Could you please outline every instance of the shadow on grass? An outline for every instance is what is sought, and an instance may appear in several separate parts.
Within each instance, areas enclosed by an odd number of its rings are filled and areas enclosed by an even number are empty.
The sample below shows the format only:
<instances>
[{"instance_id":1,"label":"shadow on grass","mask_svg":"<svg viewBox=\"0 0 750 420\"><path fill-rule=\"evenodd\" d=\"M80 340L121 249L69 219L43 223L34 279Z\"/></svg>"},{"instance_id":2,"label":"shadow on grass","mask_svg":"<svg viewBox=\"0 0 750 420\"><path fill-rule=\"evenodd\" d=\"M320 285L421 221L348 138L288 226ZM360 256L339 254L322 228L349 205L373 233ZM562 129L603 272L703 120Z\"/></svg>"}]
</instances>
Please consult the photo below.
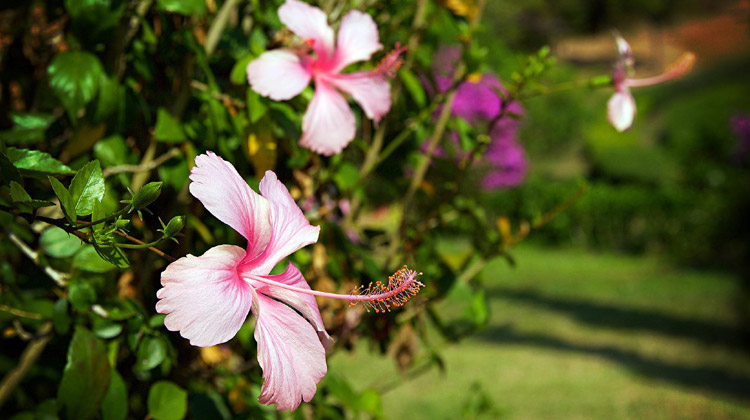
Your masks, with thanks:
<instances>
[{"instance_id":1,"label":"shadow on grass","mask_svg":"<svg viewBox=\"0 0 750 420\"><path fill-rule=\"evenodd\" d=\"M509 325L491 327L475 336L481 340L501 344L517 344L561 351L571 352L599 357L624 365L634 372L647 378L669 382L683 386L712 392L739 401L747 403L750 396L750 377L733 373L720 369L705 367L682 366L644 357L635 352L611 346L584 345L541 334L534 334L518 333Z\"/></svg>"},{"instance_id":2,"label":"shadow on grass","mask_svg":"<svg viewBox=\"0 0 750 420\"><path fill-rule=\"evenodd\" d=\"M676 317L653 311L639 309L623 308L581 299L552 297L544 295L532 290L517 290L500 288L491 290L488 296L498 298L507 299L541 307L545 309L563 313L583 323L614 329L649 331L669 336L692 339L711 345L719 344L744 350L750 349L747 335L741 329L709 322Z\"/></svg>"}]
</instances>

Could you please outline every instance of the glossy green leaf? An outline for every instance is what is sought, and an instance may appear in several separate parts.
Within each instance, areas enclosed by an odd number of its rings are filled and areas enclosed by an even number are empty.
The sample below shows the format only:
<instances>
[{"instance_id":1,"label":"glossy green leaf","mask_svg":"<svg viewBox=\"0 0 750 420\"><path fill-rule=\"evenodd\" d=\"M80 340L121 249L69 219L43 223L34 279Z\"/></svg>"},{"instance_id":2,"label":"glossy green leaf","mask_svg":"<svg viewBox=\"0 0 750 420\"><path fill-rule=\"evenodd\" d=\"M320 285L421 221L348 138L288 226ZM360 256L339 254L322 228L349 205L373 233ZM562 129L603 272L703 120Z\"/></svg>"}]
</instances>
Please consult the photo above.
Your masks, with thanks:
<instances>
[{"instance_id":1,"label":"glossy green leaf","mask_svg":"<svg viewBox=\"0 0 750 420\"><path fill-rule=\"evenodd\" d=\"M358 183L360 176L359 169L354 165L348 162L344 162L338 169L333 177L334 181L337 185L342 191L347 191L352 188Z\"/></svg>"},{"instance_id":2,"label":"glossy green leaf","mask_svg":"<svg viewBox=\"0 0 750 420\"><path fill-rule=\"evenodd\" d=\"M239 59L235 64L232 69L230 75L230 81L234 84L243 86L247 84L247 67L250 62L255 58L255 54L247 54Z\"/></svg>"},{"instance_id":3,"label":"glossy green leaf","mask_svg":"<svg viewBox=\"0 0 750 420\"><path fill-rule=\"evenodd\" d=\"M83 245L80 239L74 235L67 233L62 229L54 226L45 230L40 237L40 244L43 252L47 255L58 258L65 258L74 255Z\"/></svg>"},{"instance_id":4,"label":"glossy green leaf","mask_svg":"<svg viewBox=\"0 0 750 420\"><path fill-rule=\"evenodd\" d=\"M56 119L53 115L49 114L31 113L18 113L10 115L13 122L13 128L9 130L0 131L0 140L4 141L8 144L27 144L40 142L45 140L45 131Z\"/></svg>"},{"instance_id":5,"label":"glossy green leaf","mask_svg":"<svg viewBox=\"0 0 750 420\"><path fill-rule=\"evenodd\" d=\"M96 302L96 292L92 286L86 281L77 280L70 283L68 297L73 308L79 311L87 311L90 307L90 306Z\"/></svg>"},{"instance_id":6,"label":"glossy green leaf","mask_svg":"<svg viewBox=\"0 0 750 420\"><path fill-rule=\"evenodd\" d=\"M246 98L248 109L248 115L250 122L254 124L264 116L268 110L268 108L261 96L251 88L247 88L247 98Z\"/></svg>"},{"instance_id":7,"label":"glossy green leaf","mask_svg":"<svg viewBox=\"0 0 750 420\"><path fill-rule=\"evenodd\" d=\"M42 178L47 175L73 175L75 172L50 155L41 151L25 149L18 149L10 146L6 151L6 156L19 171L21 175L37 178Z\"/></svg>"},{"instance_id":8,"label":"glossy green leaf","mask_svg":"<svg viewBox=\"0 0 750 420\"><path fill-rule=\"evenodd\" d=\"M149 391L148 400L148 412L150 416L156 420L180 420L184 418L187 412L187 392L178 386L168 381L159 381L154 384Z\"/></svg>"},{"instance_id":9,"label":"glossy green leaf","mask_svg":"<svg viewBox=\"0 0 750 420\"><path fill-rule=\"evenodd\" d=\"M102 74L99 86L99 90L94 117L96 121L103 122L111 116L116 115L124 99L124 88L118 83L117 79L108 77L104 74Z\"/></svg>"},{"instance_id":10,"label":"glossy green leaf","mask_svg":"<svg viewBox=\"0 0 750 420\"><path fill-rule=\"evenodd\" d=\"M145 337L138 348L137 357L137 362L135 366L135 369L142 371L150 370L162 363L166 357L166 349L164 343L159 338L153 337Z\"/></svg>"},{"instance_id":11,"label":"glossy green leaf","mask_svg":"<svg viewBox=\"0 0 750 420\"><path fill-rule=\"evenodd\" d=\"M72 198L67 188L57 179L52 177L48 177L50 183L54 191L60 202L61 208L63 212L66 217L71 223L75 223L76 217L75 206Z\"/></svg>"},{"instance_id":12,"label":"glossy green leaf","mask_svg":"<svg viewBox=\"0 0 750 420\"><path fill-rule=\"evenodd\" d=\"M181 125L168 111L163 108L159 108L157 112L157 121L154 133L155 140L162 142L177 143L185 141L187 138L185 135Z\"/></svg>"},{"instance_id":13,"label":"glossy green leaf","mask_svg":"<svg viewBox=\"0 0 750 420\"><path fill-rule=\"evenodd\" d=\"M100 258L110 264L118 268L124 269L129 267L130 263L126 255L122 249L114 246L106 246L95 243L93 246Z\"/></svg>"},{"instance_id":14,"label":"glossy green leaf","mask_svg":"<svg viewBox=\"0 0 750 420\"><path fill-rule=\"evenodd\" d=\"M7 157L5 153L0 152L0 182L3 184L9 184L12 180L21 184L22 180L21 175L19 171L14 165L11 160Z\"/></svg>"},{"instance_id":15,"label":"glossy green leaf","mask_svg":"<svg viewBox=\"0 0 750 420\"><path fill-rule=\"evenodd\" d=\"M93 418L99 411L100 406L110 384L111 371L107 355L106 346L89 331L83 327L78 326L74 334L68 350L67 361L58 392L58 401L61 409L68 419L85 420Z\"/></svg>"},{"instance_id":16,"label":"glossy green leaf","mask_svg":"<svg viewBox=\"0 0 750 420\"><path fill-rule=\"evenodd\" d=\"M101 273L111 271L114 267L99 255L93 246L87 245L73 257L73 265L78 268L83 270L97 273Z\"/></svg>"},{"instance_id":17,"label":"glossy green leaf","mask_svg":"<svg viewBox=\"0 0 750 420\"><path fill-rule=\"evenodd\" d=\"M104 167L128 164L134 163L131 149L120 135L114 135L100 140L96 143L93 149L94 155L101 163Z\"/></svg>"},{"instance_id":18,"label":"glossy green leaf","mask_svg":"<svg viewBox=\"0 0 750 420\"><path fill-rule=\"evenodd\" d=\"M200 16L206 12L206 4L204 0L157 0L157 2L162 9L166 11L191 16Z\"/></svg>"},{"instance_id":19,"label":"glossy green leaf","mask_svg":"<svg viewBox=\"0 0 750 420\"><path fill-rule=\"evenodd\" d=\"M53 313L53 326L57 334L62 335L66 335L68 332L72 323L70 315L68 311L69 306L68 304L68 300L64 299L60 299L54 304Z\"/></svg>"},{"instance_id":20,"label":"glossy green leaf","mask_svg":"<svg viewBox=\"0 0 750 420\"><path fill-rule=\"evenodd\" d=\"M75 212L78 216L85 216L91 214L95 202L99 202L104 197L105 189L105 184L99 161L95 160L88 163L79 170L71 182L69 191L73 201Z\"/></svg>"},{"instance_id":21,"label":"glossy green leaf","mask_svg":"<svg viewBox=\"0 0 750 420\"><path fill-rule=\"evenodd\" d=\"M121 333L123 329L122 324L97 316L93 316L93 332L97 337L105 339L110 339L115 337Z\"/></svg>"},{"instance_id":22,"label":"glossy green leaf","mask_svg":"<svg viewBox=\"0 0 750 420\"><path fill-rule=\"evenodd\" d=\"M65 51L56 55L48 67L49 84L67 111L72 120L76 120L78 111L93 100L99 88L101 78L104 71L102 65L97 57L87 52L79 51Z\"/></svg>"},{"instance_id":23,"label":"glossy green leaf","mask_svg":"<svg viewBox=\"0 0 750 420\"><path fill-rule=\"evenodd\" d=\"M11 180L10 184L10 188L11 198L13 202L31 202L31 197L19 183Z\"/></svg>"},{"instance_id":24,"label":"glossy green leaf","mask_svg":"<svg viewBox=\"0 0 750 420\"><path fill-rule=\"evenodd\" d=\"M65 0L65 7L72 19L74 26L78 29L79 35L85 35L87 38L96 36L103 31L112 28L116 26L124 9L124 5L119 2L111 0ZM118 3L122 5L117 7Z\"/></svg>"},{"instance_id":25,"label":"glossy green leaf","mask_svg":"<svg viewBox=\"0 0 750 420\"><path fill-rule=\"evenodd\" d=\"M109 387L102 402L101 408L102 420L125 420L128 413L128 395L126 385L119 373L113 368L111 372L111 379Z\"/></svg>"},{"instance_id":26,"label":"glossy green leaf","mask_svg":"<svg viewBox=\"0 0 750 420\"><path fill-rule=\"evenodd\" d=\"M422 84L416 76L407 68L402 68L398 71L398 75L415 103L420 107L425 107L427 100L426 94Z\"/></svg>"}]
</instances>

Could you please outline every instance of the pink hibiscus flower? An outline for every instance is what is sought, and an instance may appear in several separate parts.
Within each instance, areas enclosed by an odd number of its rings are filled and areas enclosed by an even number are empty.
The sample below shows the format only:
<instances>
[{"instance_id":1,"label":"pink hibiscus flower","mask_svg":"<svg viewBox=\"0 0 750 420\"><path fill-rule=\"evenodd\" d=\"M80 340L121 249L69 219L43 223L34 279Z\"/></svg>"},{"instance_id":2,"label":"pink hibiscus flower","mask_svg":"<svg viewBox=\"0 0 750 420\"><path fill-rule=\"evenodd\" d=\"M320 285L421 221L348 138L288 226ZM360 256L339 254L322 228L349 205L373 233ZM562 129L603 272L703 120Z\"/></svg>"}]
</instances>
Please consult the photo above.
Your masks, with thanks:
<instances>
[{"instance_id":1,"label":"pink hibiscus flower","mask_svg":"<svg viewBox=\"0 0 750 420\"><path fill-rule=\"evenodd\" d=\"M167 314L163 323L170 331L178 331L195 346L210 346L225 342L235 336L251 310L257 319L254 336L258 346L257 354L264 380L259 400L263 404L275 404L278 410L294 410L302 400L309 401L315 394L317 384L327 373L325 350L333 341L326 332L314 295L365 303L366 307L378 311L401 305L418 292L423 285L415 279L418 274L405 268L392 277L387 285L377 284L352 295L340 295L311 290L300 271L291 262L282 274L269 275L273 267L284 258L302 247L317 241L320 227L310 225L284 186L272 171L267 171L259 186L260 196L248 186L232 165L213 153L196 156L189 190L217 218L230 226L247 239L247 249L231 245L219 245L198 256L188 255L170 264L161 275L162 288L157 292L156 312Z\"/></svg>"},{"instance_id":2,"label":"pink hibiscus flower","mask_svg":"<svg viewBox=\"0 0 750 420\"><path fill-rule=\"evenodd\" d=\"M630 87L644 87L659 84L682 76L690 71L697 57L691 52L686 52L673 64L671 69L661 75L640 79L636 79L629 77L633 72L634 61L631 48L627 41L616 33L615 38L617 44L619 56L614 68L612 76L615 92L608 102L608 119L617 131L622 132L631 127L635 117L636 111L635 100L630 91Z\"/></svg>"},{"instance_id":3,"label":"pink hibiscus flower","mask_svg":"<svg viewBox=\"0 0 750 420\"><path fill-rule=\"evenodd\" d=\"M404 49L399 49L389 54L375 70L341 74L342 70L352 63L369 60L372 54L382 48L379 41L377 27L370 16L354 9L342 18L335 46L333 31L327 23L327 17L322 10L297 0L287 0L278 10L279 19L293 32L304 40L306 48L272 50L264 53L247 66L248 81L255 91L274 100L287 100L299 94L314 79L316 92L303 117L301 145L317 153L325 155L338 154L354 138L356 129L355 118L346 100L336 89L349 94L362 108L367 117L377 122L388 112L391 106L390 85L386 77L391 75L400 64L398 56Z\"/></svg>"}]
</instances>

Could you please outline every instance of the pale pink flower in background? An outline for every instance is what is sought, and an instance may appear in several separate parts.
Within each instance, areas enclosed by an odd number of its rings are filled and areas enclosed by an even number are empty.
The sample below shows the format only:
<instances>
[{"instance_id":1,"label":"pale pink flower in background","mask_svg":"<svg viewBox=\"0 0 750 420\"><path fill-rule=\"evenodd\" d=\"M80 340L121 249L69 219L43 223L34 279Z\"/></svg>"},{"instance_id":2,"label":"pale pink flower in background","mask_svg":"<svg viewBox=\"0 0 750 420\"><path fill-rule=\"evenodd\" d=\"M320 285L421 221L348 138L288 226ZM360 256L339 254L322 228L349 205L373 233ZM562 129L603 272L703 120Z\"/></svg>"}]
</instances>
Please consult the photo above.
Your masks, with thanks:
<instances>
[{"instance_id":1,"label":"pale pink flower in background","mask_svg":"<svg viewBox=\"0 0 750 420\"><path fill-rule=\"evenodd\" d=\"M278 10L279 19L293 32L305 41L306 48L272 50L264 53L247 66L248 81L255 91L274 100L288 100L302 92L312 79L315 84L315 93L303 117L301 145L317 153L328 155L340 153L355 136L356 126L355 117L346 100L336 89L346 92L360 105L367 117L377 122L388 112L391 106L390 85L387 78L400 64L398 57L402 49L391 52L375 70L343 74L341 70L353 63L369 60L373 53L381 49L377 27L370 16L354 9L342 18L335 46L333 29L327 24L327 17L322 10L297 0L287 0Z\"/></svg>"},{"instance_id":2,"label":"pale pink flower in background","mask_svg":"<svg viewBox=\"0 0 750 420\"><path fill-rule=\"evenodd\" d=\"M631 48L627 41L618 34L615 34L619 57L613 70L612 77L615 92L608 102L608 120L619 133L631 127L636 113L636 105L635 100L631 93L630 88L654 85L680 77L689 72L694 64L696 57L692 52L686 52L673 64L671 69L661 75L640 79L636 79L629 77L633 72L634 61Z\"/></svg>"},{"instance_id":3,"label":"pale pink flower in background","mask_svg":"<svg viewBox=\"0 0 750 420\"><path fill-rule=\"evenodd\" d=\"M164 324L171 331L178 331L195 346L210 346L226 342L235 336L251 310L257 319L254 336L258 345L257 356L264 380L259 399L262 404L275 404L278 410L295 410L302 400L309 401L315 396L317 384L327 373L325 349L333 343L326 331L314 296L342 299L379 311L402 305L424 285L415 279L418 274L405 268L390 278L387 286L379 283L351 294L340 295L312 290L298 269L291 262L282 274L269 275L275 265L298 249L317 241L320 228L309 223L285 187L272 171L267 171L259 185L260 195L251 189L230 163L211 152L196 157L189 190L215 216L247 239L247 250L233 245L217 245L200 256L188 255L170 264L161 275L162 288L157 291L156 311L165 315Z\"/></svg>"}]
</instances>

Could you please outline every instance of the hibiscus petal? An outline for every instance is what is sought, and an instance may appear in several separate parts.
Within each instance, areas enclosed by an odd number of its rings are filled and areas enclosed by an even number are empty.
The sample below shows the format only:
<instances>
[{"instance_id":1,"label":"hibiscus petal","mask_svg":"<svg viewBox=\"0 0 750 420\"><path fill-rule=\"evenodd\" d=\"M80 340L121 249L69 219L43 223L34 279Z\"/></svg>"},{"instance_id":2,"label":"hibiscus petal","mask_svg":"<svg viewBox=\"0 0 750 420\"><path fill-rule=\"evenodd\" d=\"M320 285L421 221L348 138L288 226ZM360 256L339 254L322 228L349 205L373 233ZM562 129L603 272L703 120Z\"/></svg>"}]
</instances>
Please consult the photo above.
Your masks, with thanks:
<instances>
[{"instance_id":1,"label":"hibiscus petal","mask_svg":"<svg viewBox=\"0 0 750 420\"><path fill-rule=\"evenodd\" d=\"M200 257L189 255L172 263L162 272L161 279L162 288L157 291L156 311L167 315L163 322L169 331L177 331L193 345L202 347L216 345L227 341L236 335L249 313L252 303L252 291L249 285L238 277L236 267L245 256L245 252L240 246L222 245L210 249Z\"/></svg>"},{"instance_id":2,"label":"hibiscus petal","mask_svg":"<svg viewBox=\"0 0 750 420\"><path fill-rule=\"evenodd\" d=\"M635 101L629 90L625 89L614 93L608 102L608 119L617 131L621 132L626 130L631 127L636 113L636 106Z\"/></svg>"},{"instance_id":3,"label":"hibiscus petal","mask_svg":"<svg viewBox=\"0 0 750 420\"><path fill-rule=\"evenodd\" d=\"M320 154L328 156L339 153L354 137L356 129L355 118L346 100L334 89L325 82L317 79L315 94L306 111L302 122L303 134L299 141L300 145Z\"/></svg>"},{"instance_id":4,"label":"hibiscus petal","mask_svg":"<svg viewBox=\"0 0 750 420\"><path fill-rule=\"evenodd\" d=\"M334 34L327 22L327 17L323 11L318 8L297 0L287 0L278 10L278 15L282 23L290 29L293 33L306 40L311 39L315 41L313 47L321 59L332 56L333 52L334 38Z\"/></svg>"},{"instance_id":5,"label":"hibiscus petal","mask_svg":"<svg viewBox=\"0 0 750 420\"><path fill-rule=\"evenodd\" d=\"M329 335L326 330L320 314L317 302L314 296L299 293L277 287L267 285L263 284L255 290L258 292L267 295L283 302L295 309L315 328L319 338L327 350L333 345L333 340ZM311 289L301 272L290 262L285 272L277 275L263 277L273 281L308 290L312 290Z\"/></svg>"},{"instance_id":6,"label":"hibiscus petal","mask_svg":"<svg viewBox=\"0 0 750 420\"><path fill-rule=\"evenodd\" d=\"M373 53L379 50L383 47L379 40L377 27L371 16L365 13L356 10L352 10L343 18L338 32L337 47L334 58L336 73L350 64L361 61L369 60Z\"/></svg>"},{"instance_id":7,"label":"hibiscus petal","mask_svg":"<svg viewBox=\"0 0 750 420\"><path fill-rule=\"evenodd\" d=\"M302 64L298 55L288 50L279 49L265 52L247 65L247 78L253 90L274 100L287 100L299 94L310 83L311 75Z\"/></svg>"},{"instance_id":8,"label":"hibiscus petal","mask_svg":"<svg viewBox=\"0 0 750 420\"><path fill-rule=\"evenodd\" d=\"M391 97L390 84L383 76L369 72L357 72L357 73L328 76L327 79L332 84L342 90L351 95L356 102L361 106L367 116L371 119L377 122L390 110L391 104Z\"/></svg>"},{"instance_id":9,"label":"hibiscus petal","mask_svg":"<svg viewBox=\"0 0 750 420\"><path fill-rule=\"evenodd\" d=\"M313 327L307 321L291 308L282 303L257 293L258 309L255 313L257 320L254 336L258 346L258 361L263 373L264 381L258 401L264 404L276 404L277 410L295 410L303 400L309 402L316 393L316 385L325 376L327 369L324 349Z\"/></svg>"},{"instance_id":10,"label":"hibiscus petal","mask_svg":"<svg viewBox=\"0 0 750 420\"><path fill-rule=\"evenodd\" d=\"M269 217L272 229L271 239L265 251L256 260L249 260L247 267L253 274L267 275L277 263L300 248L316 242L319 235L320 227L311 225L290 195L284 184L279 181L275 173L268 170L259 185L259 189L264 198L270 203L270 213Z\"/></svg>"},{"instance_id":11,"label":"hibiscus petal","mask_svg":"<svg viewBox=\"0 0 750 420\"><path fill-rule=\"evenodd\" d=\"M191 194L200 200L206 208L217 218L230 226L245 237L248 241L248 256L252 258L264 251L271 237L271 226L269 220L269 202L253 191L242 178L231 163L225 161L220 157L209 151L204 155L200 155L195 158L196 166L192 168L190 177L192 181L189 187Z\"/></svg>"}]
</instances>

